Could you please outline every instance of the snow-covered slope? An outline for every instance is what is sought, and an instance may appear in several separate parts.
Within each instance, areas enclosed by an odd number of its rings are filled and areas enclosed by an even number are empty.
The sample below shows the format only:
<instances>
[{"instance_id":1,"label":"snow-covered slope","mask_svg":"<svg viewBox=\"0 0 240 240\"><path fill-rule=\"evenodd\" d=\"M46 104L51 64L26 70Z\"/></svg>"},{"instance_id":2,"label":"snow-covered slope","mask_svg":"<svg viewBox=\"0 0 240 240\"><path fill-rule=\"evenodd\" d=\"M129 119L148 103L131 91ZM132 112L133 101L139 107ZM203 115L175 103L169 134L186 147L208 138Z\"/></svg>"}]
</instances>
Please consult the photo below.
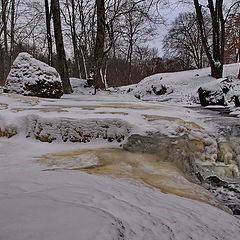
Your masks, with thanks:
<instances>
[{"instance_id":1,"label":"snow-covered slope","mask_svg":"<svg viewBox=\"0 0 240 240\"><path fill-rule=\"evenodd\" d=\"M186 240L215 240L237 240L240 234L240 223L239 219L224 211L203 202L178 196L156 187L163 180L176 189L182 182L188 183L182 172L180 176L170 169L162 176L157 176L158 161L147 165L137 163L142 158L135 158L131 164L126 161L115 165L111 164L111 158L107 159L110 166L105 168L103 173L95 166L99 159L87 154L80 156L80 152L87 150L122 148L119 142L124 139L115 138L119 134L126 138L133 133L143 135L159 133L167 138L187 136L203 164L221 167L225 167L224 163L216 163L217 146L214 124L205 121L206 116L174 104L176 102L183 104L191 104L194 91L199 87L197 80L208 85L209 78L205 79L208 69L203 69L196 76L196 71L181 73L155 75L144 80L137 85L131 87L134 93L143 92L153 83L157 87L161 81L176 91L166 96L158 96L144 93L143 98L150 99L163 100L171 95L170 103L142 102L132 96L132 92L125 94L130 87L121 88L121 94L111 91L92 96L92 89L84 88L85 80L71 79L75 94L66 96L61 99L45 99L0 93L0 240L22 240L31 239L64 240L68 239L93 240ZM137 181L146 177L143 167L151 174L147 181ZM79 143L75 137L87 137L87 143ZM227 66L230 72L234 72L238 65ZM191 87L186 90L187 94L183 93L190 79L192 79ZM138 178L130 177L126 174L138 172ZM80 168L96 169L90 174ZM48 162L39 164L39 159L48 158ZM181 194L181 190L187 195L184 187L177 189ZM56 160L61 159L60 164L56 167ZM202 188L198 185L193 192ZM204 202L211 202L212 196ZM51 143L41 142L50 139ZM99 167L104 167L100 162Z\"/></svg>"},{"instance_id":2,"label":"snow-covered slope","mask_svg":"<svg viewBox=\"0 0 240 240\"><path fill-rule=\"evenodd\" d=\"M197 240L201 239L212 240L237 240L240 232L240 223L238 219L219 209L201 202L162 193L158 190L141 185L137 185L121 180L95 175L91 175L78 171L41 171L45 168L32 162L43 154L66 150L87 148L82 144L75 145L63 144L48 144L20 138L6 139L1 138L0 143L1 148L0 157L0 211L1 215L0 222L0 240L24 240L29 239L40 240L44 239L51 240L64 240L68 239L75 240L111 240L144 240L148 239L155 240L188 240L192 239ZM91 145L91 149L107 146L100 142Z\"/></svg>"},{"instance_id":3,"label":"snow-covered slope","mask_svg":"<svg viewBox=\"0 0 240 240\"><path fill-rule=\"evenodd\" d=\"M136 85L126 86L119 88L118 91L124 93L132 94L142 100L153 100L179 104L186 105L193 105L199 103L197 91L200 87L208 86L210 84L211 86L213 82L218 82L222 80L216 80L210 76L209 77L210 71L209 67L204 69L186 71L174 73L166 73L156 74L146 78ZM224 65L224 77L229 77L232 79L236 78L239 68L239 64L233 64L229 65ZM157 92L164 87L166 90L166 94L157 93Z\"/></svg>"}]
</instances>

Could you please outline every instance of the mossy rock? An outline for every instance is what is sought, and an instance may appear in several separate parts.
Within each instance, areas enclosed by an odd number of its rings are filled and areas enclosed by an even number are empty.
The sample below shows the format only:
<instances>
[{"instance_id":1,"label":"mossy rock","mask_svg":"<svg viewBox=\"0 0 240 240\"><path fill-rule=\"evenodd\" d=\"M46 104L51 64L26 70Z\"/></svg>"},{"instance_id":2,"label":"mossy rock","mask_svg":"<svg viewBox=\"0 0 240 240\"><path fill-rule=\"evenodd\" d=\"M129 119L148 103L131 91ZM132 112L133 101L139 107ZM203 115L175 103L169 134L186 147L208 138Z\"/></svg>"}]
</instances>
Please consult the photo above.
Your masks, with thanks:
<instances>
[{"instance_id":1,"label":"mossy rock","mask_svg":"<svg viewBox=\"0 0 240 240\"><path fill-rule=\"evenodd\" d=\"M25 88L28 93L29 94L24 94L30 96L34 96L46 98L61 98L61 97L63 94L63 92L61 84L59 81L49 82L43 80L39 80L34 84L32 84L26 83L24 88Z\"/></svg>"}]
</instances>

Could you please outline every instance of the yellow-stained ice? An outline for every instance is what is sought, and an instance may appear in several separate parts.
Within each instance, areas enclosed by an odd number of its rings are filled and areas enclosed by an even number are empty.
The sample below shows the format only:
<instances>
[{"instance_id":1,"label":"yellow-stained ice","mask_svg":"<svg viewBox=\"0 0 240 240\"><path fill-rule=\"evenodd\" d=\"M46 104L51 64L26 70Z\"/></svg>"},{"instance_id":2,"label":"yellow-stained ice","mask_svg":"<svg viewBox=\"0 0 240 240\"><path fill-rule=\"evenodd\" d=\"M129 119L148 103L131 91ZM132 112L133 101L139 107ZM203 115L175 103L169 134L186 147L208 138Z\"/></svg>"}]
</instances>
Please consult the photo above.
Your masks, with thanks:
<instances>
[{"instance_id":1,"label":"yellow-stained ice","mask_svg":"<svg viewBox=\"0 0 240 240\"><path fill-rule=\"evenodd\" d=\"M199 200L221 208L221 206L218 201L206 190L200 186L187 180L182 172L175 166L172 163L160 161L156 155L137 153L133 153L120 149L113 149L92 149L58 153L45 155L37 158L36 162L48 166L43 171L48 171L77 170L92 174L104 175L109 177L125 179L135 184L144 184L151 187L159 189L162 193L168 193L195 200Z\"/></svg>"}]
</instances>

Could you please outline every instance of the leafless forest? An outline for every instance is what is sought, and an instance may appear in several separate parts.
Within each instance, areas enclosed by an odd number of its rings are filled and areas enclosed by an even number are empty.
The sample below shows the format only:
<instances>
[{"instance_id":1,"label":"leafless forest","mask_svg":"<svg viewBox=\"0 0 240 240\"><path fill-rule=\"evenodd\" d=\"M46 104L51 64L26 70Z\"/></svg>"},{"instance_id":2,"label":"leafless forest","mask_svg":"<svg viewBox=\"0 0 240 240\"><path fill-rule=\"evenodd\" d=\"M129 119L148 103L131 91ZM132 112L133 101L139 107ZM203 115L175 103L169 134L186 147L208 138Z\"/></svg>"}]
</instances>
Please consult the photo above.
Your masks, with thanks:
<instances>
[{"instance_id":1,"label":"leafless forest","mask_svg":"<svg viewBox=\"0 0 240 240\"><path fill-rule=\"evenodd\" d=\"M163 0L28 0L1 0L0 12L1 16L0 29L0 50L1 54L0 69L0 83L4 83L11 65L18 53L26 51L37 58L57 68L61 76L65 93L71 93L71 88L68 76L89 79L89 84L94 84L95 88L102 88L132 84L138 82L145 77L155 73L185 70L210 66L212 71L212 76L218 78L222 77L223 64L239 62L240 56L240 1L231 1L215 0L190 0L181 4L189 4L189 11L177 14L175 19L169 26L162 10L179 3ZM163 49L163 55L159 55L158 49L152 47L149 42L160 35L163 28L167 29L163 42L159 42L159 47Z\"/></svg>"}]
</instances>

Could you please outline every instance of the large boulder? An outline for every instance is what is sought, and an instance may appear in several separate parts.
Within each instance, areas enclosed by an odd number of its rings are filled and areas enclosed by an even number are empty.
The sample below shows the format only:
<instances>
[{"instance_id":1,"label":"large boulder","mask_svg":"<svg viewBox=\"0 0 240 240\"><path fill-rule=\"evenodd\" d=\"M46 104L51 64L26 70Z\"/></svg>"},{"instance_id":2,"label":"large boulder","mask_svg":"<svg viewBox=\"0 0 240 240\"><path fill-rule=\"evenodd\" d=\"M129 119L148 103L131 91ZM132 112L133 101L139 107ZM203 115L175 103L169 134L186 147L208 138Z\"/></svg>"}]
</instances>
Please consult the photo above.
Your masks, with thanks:
<instances>
[{"instance_id":1,"label":"large boulder","mask_svg":"<svg viewBox=\"0 0 240 240\"><path fill-rule=\"evenodd\" d=\"M60 77L56 69L34 58L28 53L20 53L15 60L11 68L11 70L6 80L4 88L4 93L13 93L20 94L28 96L34 96L46 98L60 98L63 94L62 86Z\"/></svg>"},{"instance_id":2,"label":"large boulder","mask_svg":"<svg viewBox=\"0 0 240 240\"><path fill-rule=\"evenodd\" d=\"M199 88L198 91L199 99L202 106L215 105L221 105L223 106L228 104L228 102L232 101L234 93L234 88L233 90L235 84L233 80L231 79L225 78L227 79L218 79L214 80L207 84Z\"/></svg>"},{"instance_id":3,"label":"large boulder","mask_svg":"<svg viewBox=\"0 0 240 240\"><path fill-rule=\"evenodd\" d=\"M198 90L199 99L202 106L215 105L227 105L231 103L234 103L236 107L240 107L240 83L238 79L231 77L229 77L225 79L217 79L210 82L200 87Z\"/></svg>"},{"instance_id":4,"label":"large boulder","mask_svg":"<svg viewBox=\"0 0 240 240\"><path fill-rule=\"evenodd\" d=\"M200 102L202 106L215 105L222 105L222 107L225 103L225 100L223 91L221 89L213 90L203 89L205 88L200 87L198 90L198 91Z\"/></svg>"}]
</instances>

